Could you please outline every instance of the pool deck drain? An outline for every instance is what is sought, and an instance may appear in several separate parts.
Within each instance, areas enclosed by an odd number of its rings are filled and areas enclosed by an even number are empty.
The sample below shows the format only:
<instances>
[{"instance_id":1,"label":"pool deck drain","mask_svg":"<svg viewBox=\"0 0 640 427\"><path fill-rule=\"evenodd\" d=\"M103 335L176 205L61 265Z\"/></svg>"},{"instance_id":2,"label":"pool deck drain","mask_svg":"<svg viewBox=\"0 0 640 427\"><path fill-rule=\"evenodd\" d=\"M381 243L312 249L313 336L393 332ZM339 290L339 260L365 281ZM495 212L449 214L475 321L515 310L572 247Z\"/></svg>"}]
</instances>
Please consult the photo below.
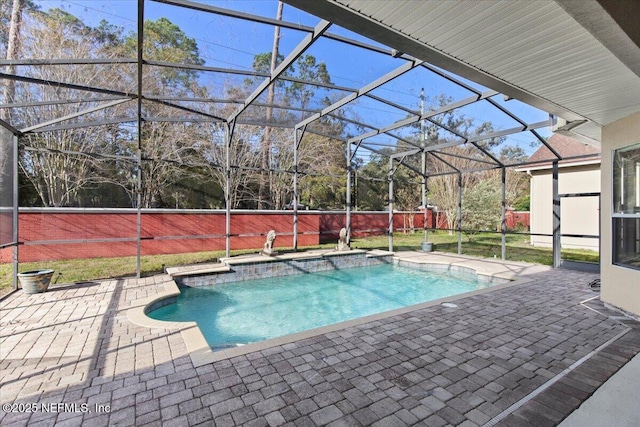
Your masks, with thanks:
<instances>
[{"instance_id":1,"label":"pool deck drain","mask_svg":"<svg viewBox=\"0 0 640 427\"><path fill-rule=\"evenodd\" d=\"M131 308L172 289L169 275L55 286L46 293L32 296L17 292L0 302L2 328L0 334L0 400L16 412L0 411L0 424L13 426L186 425L380 425L484 425L613 338L622 335L504 418L496 425L556 425L640 350L640 332L635 321L620 322L619 313L609 312L597 299L581 304L596 294L587 287L595 274L558 270L541 271L538 267L513 262L502 266L489 259L483 267L487 273L526 277L529 282L455 300L456 309L436 305L386 317L230 358L196 366L185 344L183 329L150 328L132 323L127 315ZM410 253L405 256L424 263L445 262L445 255ZM25 411L45 402L68 404L61 412ZM467 267L483 263L477 259L452 257L449 263ZM71 411L73 404L87 404L88 411Z\"/></svg>"}]
</instances>

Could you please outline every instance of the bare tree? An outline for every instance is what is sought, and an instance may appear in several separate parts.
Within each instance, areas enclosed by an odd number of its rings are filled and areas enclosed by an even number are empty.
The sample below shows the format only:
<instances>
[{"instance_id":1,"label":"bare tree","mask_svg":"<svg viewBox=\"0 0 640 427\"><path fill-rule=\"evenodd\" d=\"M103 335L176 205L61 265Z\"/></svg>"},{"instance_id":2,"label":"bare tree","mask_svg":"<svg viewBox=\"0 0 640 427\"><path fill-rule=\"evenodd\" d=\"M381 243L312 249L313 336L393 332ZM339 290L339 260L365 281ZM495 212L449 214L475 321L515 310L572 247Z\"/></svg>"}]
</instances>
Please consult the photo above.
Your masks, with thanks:
<instances>
[{"instance_id":1,"label":"bare tree","mask_svg":"<svg viewBox=\"0 0 640 427\"><path fill-rule=\"evenodd\" d=\"M20 167L33 185L45 206L74 206L80 204L78 197L80 190L107 180L100 172L102 165L98 159L100 154L112 154L118 150L106 135L113 130L108 126L92 126L69 130L60 130L26 134L22 139L24 148L21 152ZM40 59L55 58L89 58L98 54L95 33L74 16L58 9L53 9L47 13L35 12L29 15L29 24L24 28L21 46L21 56ZM80 65L39 65L26 68L24 74L49 82L62 82L80 85L106 85L115 73L109 66L101 67L84 64ZM88 101L49 105L38 105L18 110L12 120L17 127L30 127L54 119L62 119L100 105L99 102ZM21 84L16 87L16 96L27 102L66 100L87 97L85 92L51 84ZM81 123L119 114L112 108L85 115L70 118L62 123Z\"/></svg>"},{"instance_id":2,"label":"bare tree","mask_svg":"<svg viewBox=\"0 0 640 427\"><path fill-rule=\"evenodd\" d=\"M399 210L403 211L403 217L405 232L406 234L408 228L413 233L415 226L415 216L417 212L416 208L421 204L421 192L418 184L406 183L401 187L396 189L394 198L395 204Z\"/></svg>"},{"instance_id":3,"label":"bare tree","mask_svg":"<svg viewBox=\"0 0 640 427\"><path fill-rule=\"evenodd\" d=\"M341 141L331 139L311 134L307 134L302 142L299 166L300 171L309 175L303 175L300 181L300 192L305 203L314 208L333 209L344 209L346 199L346 175L345 170L346 166L345 147Z\"/></svg>"},{"instance_id":4,"label":"bare tree","mask_svg":"<svg viewBox=\"0 0 640 427\"><path fill-rule=\"evenodd\" d=\"M473 161L460 157L452 158L442 155L430 155L430 160L428 165L429 173L437 176L428 179L428 193L429 203L436 206L439 213L443 213L446 219L447 229L452 230L458 225L458 202L459 178L463 189L472 186L478 178L478 176L470 173L463 173L459 174L450 166L447 163L462 171L470 169L477 164ZM448 150L448 152L456 155L469 157L476 153L472 149L461 147L454 147ZM439 160L441 158L447 159L445 161Z\"/></svg>"},{"instance_id":5,"label":"bare tree","mask_svg":"<svg viewBox=\"0 0 640 427\"><path fill-rule=\"evenodd\" d=\"M250 142L256 138L257 130L254 126L241 125L236 127L233 140L230 146L230 152L231 168L229 177L230 181L230 204L233 209L241 206L255 203L257 199L256 188L256 183L259 179L257 172L260 166L259 146ZM206 135L203 135L202 141L199 145L205 160L209 163L209 172L214 180L222 189L226 189L226 141L223 128L218 125L211 125Z\"/></svg>"},{"instance_id":6,"label":"bare tree","mask_svg":"<svg viewBox=\"0 0 640 427\"><path fill-rule=\"evenodd\" d=\"M470 188L488 176L482 173L468 173L469 170L476 169L483 164L477 161L488 161L489 157L480 153L477 148L468 144L459 145L431 152L427 166L429 175L437 175L429 179L428 188L428 196L430 204L437 206L439 212L444 213L448 229L452 230L458 226L458 199L459 187ZM489 122L483 122L476 126L472 119L462 114L451 111L436 116L434 122L427 124L425 137L427 146L431 146L467 137L472 134L484 134L493 132L493 125ZM451 103L453 99L444 95L439 95L432 100L432 109L441 107ZM488 152L504 140L500 138L490 138L479 144Z\"/></svg>"}]
</instances>

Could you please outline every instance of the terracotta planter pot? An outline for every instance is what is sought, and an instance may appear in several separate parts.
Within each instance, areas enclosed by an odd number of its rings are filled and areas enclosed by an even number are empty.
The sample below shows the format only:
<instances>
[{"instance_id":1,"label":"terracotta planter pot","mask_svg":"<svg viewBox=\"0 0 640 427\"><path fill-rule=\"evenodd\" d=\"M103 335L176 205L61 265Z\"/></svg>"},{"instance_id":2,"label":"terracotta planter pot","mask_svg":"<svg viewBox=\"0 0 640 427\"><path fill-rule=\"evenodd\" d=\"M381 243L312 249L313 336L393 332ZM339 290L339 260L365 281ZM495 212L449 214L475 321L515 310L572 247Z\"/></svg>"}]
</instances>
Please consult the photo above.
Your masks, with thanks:
<instances>
[{"instance_id":1,"label":"terracotta planter pot","mask_svg":"<svg viewBox=\"0 0 640 427\"><path fill-rule=\"evenodd\" d=\"M19 281L24 292L28 294L32 294L46 292L53 276L55 270L47 269L41 270L29 271L17 274L17 276Z\"/></svg>"}]
</instances>

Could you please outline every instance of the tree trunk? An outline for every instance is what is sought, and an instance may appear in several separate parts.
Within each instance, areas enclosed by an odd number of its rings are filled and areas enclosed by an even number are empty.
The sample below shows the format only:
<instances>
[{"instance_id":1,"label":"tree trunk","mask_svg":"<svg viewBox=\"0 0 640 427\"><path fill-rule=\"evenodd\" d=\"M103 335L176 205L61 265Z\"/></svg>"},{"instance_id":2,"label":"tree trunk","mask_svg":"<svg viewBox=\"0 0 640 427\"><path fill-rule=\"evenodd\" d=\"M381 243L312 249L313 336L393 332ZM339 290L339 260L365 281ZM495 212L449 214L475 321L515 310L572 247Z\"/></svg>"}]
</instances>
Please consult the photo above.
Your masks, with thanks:
<instances>
[{"instance_id":1,"label":"tree trunk","mask_svg":"<svg viewBox=\"0 0 640 427\"><path fill-rule=\"evenodd\" d=\"M24 0L13 0L13 1L7 48L6 60L17 59L19 43L19 37L21 21L22 11L24 4ZM5 83L3 96L6 103L10 103L14 101L15 91L15 80L7 79ZM10 107L5 109L0 109L1 119L9 123L11 122L11 111ZM15 66L7 65L5 69L5 74L15 74Z\"/></svg>"},{"instance_id":2,"label":"tree trunk","mask_svg":"<svg viewBox=\"0 0 640 427\"><path fill-rule=\"evenodd\" d=\"M269 169L269 160L271 148L271 129L268 125L265 129L261 150L262 160L259 187L258 209L265 209L267 206L266 199L269 199L269 190L267 182L267 177L272 175L266 171ZM274 38L271 56L270 73L273 74L277 66L277 60L279 49L280 27L276 26L274 30ZM266 120L267 124L271 121L272 115L272 111L271 104L273 104L275 93L275 87L272 83L268 88L267 99ZM283 3L280 1L278 5L276 20L281 20L283 11Z\"/></svg>"}]
</instances>

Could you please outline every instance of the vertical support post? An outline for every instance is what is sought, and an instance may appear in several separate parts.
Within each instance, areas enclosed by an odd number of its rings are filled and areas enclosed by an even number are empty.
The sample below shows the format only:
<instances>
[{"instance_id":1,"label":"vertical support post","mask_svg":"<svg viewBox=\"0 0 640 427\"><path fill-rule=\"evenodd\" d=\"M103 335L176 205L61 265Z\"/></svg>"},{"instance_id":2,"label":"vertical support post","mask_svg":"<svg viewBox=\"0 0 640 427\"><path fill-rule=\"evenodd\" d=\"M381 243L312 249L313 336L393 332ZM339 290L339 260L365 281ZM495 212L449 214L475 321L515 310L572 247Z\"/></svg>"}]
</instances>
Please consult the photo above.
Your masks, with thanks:
<instances>
[{"instance_id":1,"label":"vertical support post","mask_svg":"<svg viewBox=\"0 0 640 427\"><path fill-rule=\"evenodd\" d=\"M393 160L391 157L389 161L388 186L388 192L389 202L388 209L389 207L388 217L389 225L388 223L389 247L389 251L393 253L393 204L394 200L393 193Z\"/></svg>"},{"instance_id":2,"label":"vertical support post","mask_svg":"<svg viewBox=\"0 0 640 427\"><path fill-rule=\"evenodd\" d=\"M422 177L421 181L422 199L422 203L424 211L424 219L423 224L424 232L423 241L426 243L428 239L427 223L428 217L427 190L426 167L427 154L425 150L426 145L425 132L426 131L424 118L422 118L420 124L421 133L420 136L422 152L421 153L421 169ZM420 101L420 111L422 117L424 114L424 88L421 88Z\"/></svg>"},{"instance_id":3,"label":"vertical support post","mask_svg":"<svg viewBox=\"0 0 640 427\"><path fill-rule=\"evenodd\" d=\"M141 278L141 247L142 229L141 210L142 198L141 194L142 190L142 121L143 123L142 110L143 80L143 52L144 30L144 0L138 0L138 4L137 27L138 31L137 40L137 166L138 170L137 183L137 218L136 222L137 234L137 256L136 277Z\"/></svg>"},{"instance_id":4,"label":"vertical support post","mask_svg":"<svg viewBox=\"0 0 640 427\"><path fill-rule=\"evenodd\" d=\"M19 154L18 136L13 135L12 141L13 143L13 153L12 157L13 165L13 224L14 224L12 232L13 233L12 240L14 244L13 249L13 269L12 286L14 290L17 290L18 284L17 279L17 275L19 271L19 265L18 261L19 257L19 247L18 243L19 235L19 174L18 169Z\"/></svg>"},{"instance_id":5,"label":"vertical support post","mask_svg":"<svg viewBox=\"0 0 640 427\"><path fill-rule=\"evenodd\" d=\"M502 189L501 224L501 258L504 262L506 259L506 167L502 165L502 175L501 179L502 183Z\"/></svg>"},{"instance_id":6,"label":"vertical support post","mask_svg":"<svg viewBox=\"0 0 640 427\"><path fill-rule=\"evenodd\" d=\"M552 176L552 186L553 208L553 232L552 236L553 258L553 268L559 268L561 265L561 241L560 226L561 228L560 207L559 187L558 178L558 160L553 161Z\"/></svg>"},{"instance_id":7,"label":"vertical support post","mask_svg":"<svg viewBox=\"0 0 640 427\"><path fill-rule=\"evenodd\" d=\"M226 123L225 126L225 192L224 190L225 198L225 257L230 257L231 244L230 240L231 236L231 200L230 196L231 186L231 154L230 156L231 143L235 126L235 120L231 123Z\"/></svg>"},{"instance_id":8,"label":"vertical support post","mask_svg":"<svg viewBox=\"0 0 640 427\"><path fill-rule=\"evenodd\" d=\"M458 237L458 255L462 255L462 190L463 192L462 183L462 173L458 172L458 210L457 214L458 230L457 229Z\"/></svg>"},{"instance_id":9,"label":"vertical support post","mask_svg":"<svg viewBox=\"0 0 640 427\"><path fill-rule=\"evenodd\" d=\"M142 203L142 151L140 146L137 151L136 160L137 175L136 182L136 202L137 206L136 213L136 230L137 236L136 275L137 279L141 277L141 253L142 225L142 219L141 215ZM141 127L139 127L138 132L141 133Z\"/></svg>"},{"instance_id":10,"label":"vertical support post","mask_svg":"<svg viewBox=\"0 0 640 427\"><path fill-rule=\"evenodd\" d=\"M601 270L602 264L602 248L603 250L602 243L602 217L601 213L603 209L602 204L602 197L600 192L598 195L598 238L599 236L598 243L598 265L599 271L603 271ZM640 245L640 239L638 239L639 243ZM637 249L640 251L640 248Z\"/></svg>"},{"instance_id":11,"label":"vertical support post","mask_svg":"<svg viewBox=\"0 0 640 427\"><path fill-rule=\"evenodd\" d=\"M345 225L347 233L347 244L351 243L350 242L351 224L351 173L352 172L351 165L351 144L347 141L346 152L346 212Z\"/></svg>"},{"instance_id":12,"label":"vertical support post","mask_svg":"<svg viewBox=\"0 0 640 427\"><path fill-rule=\"evenodd\" d=\"M294 149L293 154L294 166L293 189L292 201L293 207L293 234L292 238L293 242L293 251L297 253L297 249L298 221L298 132L298 128L294 128Z\"/></svg>"},{"instance_id":13,"label":"vertical support post","mask_svg":"<svg viewBox=\"0 0 640 427\"><path fill-rule=\"evenodd\" d=\"M427 228L428 216L428 208L427 189L426 166L426 160L427 153L423 150L421 154L421 167L422 177L421 181L422 199L422 203L424 211L424 215L423 224L424 232L423 241L426 243L428 240L428 232Z\"/></svg>"},{"instance_id":14,"label":"vertical support post","mask_svg":"<svg viewBox=\"0 0 640 427\"><path fill-rule=\"evenodd\" d=\"M293 191L292 204L293 202L293 248L294 252L297 252L298 242L298 206L299 202L298 185L298 150L306 129L306 125L301 128L294 128L294 168Z\"/></svg>"}]
</instances>

